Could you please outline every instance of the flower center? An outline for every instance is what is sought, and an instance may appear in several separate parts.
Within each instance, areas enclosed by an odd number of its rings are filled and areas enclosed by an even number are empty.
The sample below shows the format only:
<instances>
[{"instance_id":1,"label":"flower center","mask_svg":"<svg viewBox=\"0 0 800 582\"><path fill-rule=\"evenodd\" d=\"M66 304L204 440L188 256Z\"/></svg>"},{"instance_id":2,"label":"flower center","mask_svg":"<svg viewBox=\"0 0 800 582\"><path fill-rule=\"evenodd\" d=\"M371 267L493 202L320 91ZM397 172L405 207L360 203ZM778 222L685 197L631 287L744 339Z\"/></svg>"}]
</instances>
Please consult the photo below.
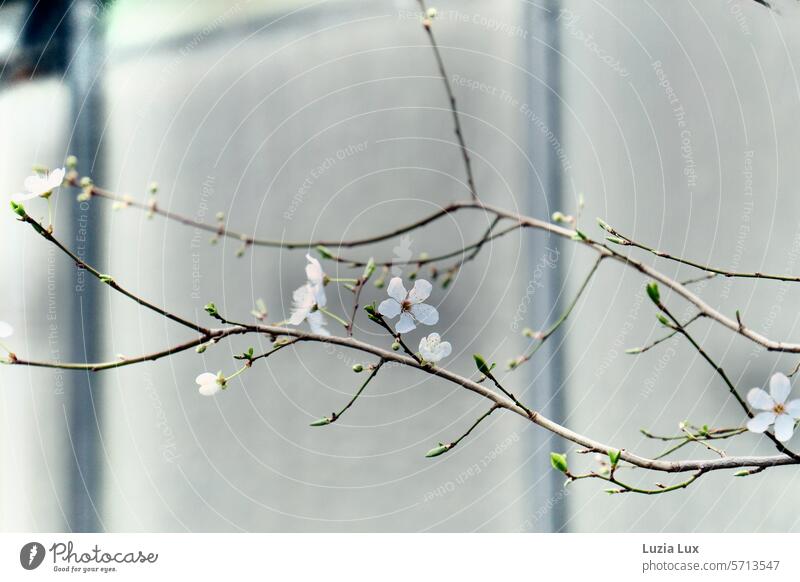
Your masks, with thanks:
<instances>
[{"instance_id":1,"label":"flower center","mask_svg":"<svg viewBox=\"0 0 800 582\"><path fill-rule=\"evenodd\" d=\"M401 303L401 309L404 311L408 311L412 305L411 301L407 299Z\"/></svg>"},{"instance_id":2,"label":"flower center","mask_svg":"<svg viewBox=\"0 0 800 582\"><path fill-rule=\"evenodd\" d=\"M438 348L440 341L438 338L431 338L433 339L429 339L428 343L429 347L432 351L434 351Z\"/></svg>"},{"instance_id":3,"label":"flower center","mask_svg":"<svg viewBox=\"0 0 800 582\"><path fill-rule=\"evenodd\" d=\"M773 412L778 415L786 413L785 412L785 406L782 404L776 404L774 408L773 407Z\"/></svg>"}]
</instances>

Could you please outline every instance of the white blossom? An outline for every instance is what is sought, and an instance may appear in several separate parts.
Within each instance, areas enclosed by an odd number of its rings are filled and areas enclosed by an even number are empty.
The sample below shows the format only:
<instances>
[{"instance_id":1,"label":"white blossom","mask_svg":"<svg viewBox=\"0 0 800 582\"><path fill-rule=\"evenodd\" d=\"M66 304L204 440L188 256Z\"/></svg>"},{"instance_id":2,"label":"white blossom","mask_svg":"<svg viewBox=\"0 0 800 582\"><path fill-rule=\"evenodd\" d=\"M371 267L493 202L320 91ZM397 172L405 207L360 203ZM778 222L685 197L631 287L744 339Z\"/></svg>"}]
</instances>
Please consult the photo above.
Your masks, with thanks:
<instances>
[{"instance_id":1,"label":"white blossom","mask_svg":"<svg viewBox=\"0 0 800 582\"><path fill-rule=\"evenodd\" d=\"M327 336L331 334L324 326L326 321L319 309L325 307L327 301L324 289L325 275L318 260L306 254L307 261L306 270L307 282L293 292L293 303L290 317L287 322L292 325L298 325L307 320L313 333Z\"/></svg>"},{"instance_id":2,"label":"white blossom","mask_svg":"<svg viewBox=\"0 0 800 582\"><path fill-rule=\"evenodd\" d=\"M448 356L452 351L452 347L450 343L445 341L441 341L441 336L437 333L431 333L427 337L421 338L419 346L419 351L423 359L429 362L435 363Z\"/></svg>"},{"instance_id":3,"label":"white blossom","mask_svg":"<svg viewBox=\"0 0 800 582\"><path fill-rule=\"evenodd\" d=\"M201 395L208 396L212 396L219 392L223 388L225 381L221 374L215 374L207 372L197 375L196 382L199 386L199 391Z\"/></svg>"},{"instance_id":4,"label":"white blossom","mask_svg":"<svg viewBox=\"0 0 800 582\"><path fill-rule=\"evenodd\" d=\"M43 173L38 173L27 177L24 182L24 186L27 192L18 194L13 197L17 201L23 201L47 195L57 188L62 185L65 175L65 168L59 168L54 170Z\"/></svg>"},{"instance_id":5,"label":"white blossom","mask_svg":"<svg viewBox=\"0 0 800 582\"><path fill-rule=\"evenodd\" d=\"M438 322L439 316L438 311L433 307L423 303L430 295L433 286L426 280L417 280L410 291L406 291L400 277L393 277L388 286L387 291L390 298L383 301L378 308L379 313L390 319L400 314L400 318L395 328L397 333L406 333L415 329L417 324L434 325Z\"/></svg>"},{"instance_id":6,"label":"white blossom","mask_svg":"<svg viewBox=\"0 0 800 582\"><path fill-rule=\"evenodd\" d=\"M3 321L0 321L0 339L10 337L13 333L13 327L9 324Z\"/></svg>"},{"instance_id":7,"label":"white blossom","mask_svg":"<svg viewBox=\"0 0 800 582\"><path fill-rule=\"evenodd\" d=\"M773 423L775 436L781 442L789 441L793 435L796 420L800 418L800 398L787 402L791 389L789 378L781 373L775 373L770 380L770 394L759 388L752 388L747 395L747 399L754 408L761 411L748 421L747 426L748 430L757 433L764 433Z\"/></svg>"}]
</instances>

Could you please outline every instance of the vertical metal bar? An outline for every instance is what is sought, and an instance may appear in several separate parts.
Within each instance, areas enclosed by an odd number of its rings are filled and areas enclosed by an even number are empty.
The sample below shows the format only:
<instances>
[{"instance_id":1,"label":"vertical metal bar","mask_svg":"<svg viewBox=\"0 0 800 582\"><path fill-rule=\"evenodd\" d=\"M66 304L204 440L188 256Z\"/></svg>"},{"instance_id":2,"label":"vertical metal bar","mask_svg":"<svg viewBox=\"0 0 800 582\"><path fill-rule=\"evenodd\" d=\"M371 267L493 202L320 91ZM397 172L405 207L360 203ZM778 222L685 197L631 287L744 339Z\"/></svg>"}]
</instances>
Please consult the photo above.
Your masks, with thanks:
<instances>
[{"instance_id":1,"label":"vertical metal bar","mask_svg":"<svg viewBox=\"0 0 800 582\"><path fill-rule=\"evenodd\" d=\"M65 74L70 89L73 126L69 150L78 157L81 169L96 179L102 179L101 139L103 106L101 73L104 53L99 21L95 17L95 4L90 0L72 0L66 19L69 37L68 49L71 57ZM72 375L71 395L68 416L69 435L75 462L70 477L71 504L70 527L75 532L99 531L102 527L99 503L103 466L100 454L99 433L102 408L100 377L88 373ZM76 340L71 346L73 360L96 361L102 358L101 348L103 340L101 316L103 299L97 284L78 269L73 276L72 335ZM96 205L86 202L68 204L71 243L78 255L91 265L102 265L101 238L101 216Z\"/></svg>"},{"instance_id":2,"label":"vertical metal bar","mask_svg":"<svg viewBox=\"0 0 800 582\"><path fill-rule=\"evenodd\" d=\"M544 131L533 123L529 124L529 151L539 173L538 178L531 173L529 184L528 210L532 216L546 217L555 210L562 208L562 169L550 134L561 143L560 102L560 36L557 19L559 7L558 0L546 0L541 4L526 3L527 17L532 32L527 57L527 69L540 80L532 78L528 87L528 103L545 125ZM563 485L563 475L550 469L549 451L559 451L564 445L563 441L543 431L536 431L535 445L537 450L534 466L539 477L539 471L548 471L546 485L537 489L535 501L538 514L548 516L542 530L562 531L566 523L566 497ZM539 376L530 392L533 404L553 419L564 419L564 396L560 388L564 375L562 354L553 347L559 345L561 335L558 331L538 353L536 361L548 363L545 367L528 366L528 374ZM537 297L531 302L533 322L537 325L547 325L546 319L561 312L559 297L562 282L561 261L556 261L556 268L547 270L541 282L545 286L537 291ZM531 243L530 266L532 272L548 250ZM541 243L561 254L559 237L552 237Z\"/></svg>"}]
</instances>

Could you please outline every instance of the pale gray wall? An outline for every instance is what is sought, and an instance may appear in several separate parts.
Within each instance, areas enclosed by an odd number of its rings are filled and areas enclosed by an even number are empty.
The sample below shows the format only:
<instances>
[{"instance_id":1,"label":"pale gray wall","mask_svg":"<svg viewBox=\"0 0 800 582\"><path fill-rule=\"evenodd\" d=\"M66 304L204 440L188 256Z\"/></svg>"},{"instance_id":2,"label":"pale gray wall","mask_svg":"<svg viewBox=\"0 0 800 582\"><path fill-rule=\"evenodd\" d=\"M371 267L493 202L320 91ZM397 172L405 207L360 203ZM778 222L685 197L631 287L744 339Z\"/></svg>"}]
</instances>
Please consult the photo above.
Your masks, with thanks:
<instances>
[{"instance_id":1,"label":"pale gray wall","mask_svg":"<svg viewBox=\"0 0 800 582\"><path fill-rule=\"evenodd\" d=\"M437 381L396 369L383 372L354 409L335 426L310 430L308 422L342 405L362 378L349 371L354 355L304 346L262 363L214 400L198 397L193 379L201 370L233 370L230 356L251 344L240 339L208 351L101 376L107 395L101 415L104 488L98 501L102 526L109 530L419 531L545 531L565 508L570 531L786 531L800 528L794 514L795 473L788 468L742 480L712 475L686 492L650 498L605 495L599 483L582 482L563 492L551 489L552 472L541 455L550 449L541 432L508 415L496 415L460 448L434 462L421 457L436 441L452 439L485 409L480 400ZM269 24L272 18L262 3L234 4L236 11L209 16L210 28L170 38L175 11L139 37L131 32L113 45L106 82L109 107L105 143L112 189L142 197L149 180L161 182L160 204L210 222L218 209L227 213L231 227L286 238L368 235L465 194L451 122L426 40L416 23L399 15L415 2L327 3ZM599 214L620 229L669 250L739 270L797 271L795 182L797 142L796 15L788 3L777 16L742 0L729 3L565 2L580 17L570 28L562 18L560 64L565 175L563 210L572 212L578 191L586 194L585 229ZM719 380L682 342L634 358L621 352L659 335L641 277L607 264L557 342L565 359L563 423L597 438L655 455L661 448L641 438L639 427L671 432L682 419L735 426L743 421ZM486 83L484 90L457 89L483 199L546 216L552 211L540 185L551 159L527 159L525 152L540 131L524 104L549 124L544 103L532 103L529 96L547 94L543 72L526 70L546 44L531 22L541 9L526 3L442 3L436 28L451 73ZM203 318L202 305L212 299L231 317L246 318L255 297L264 297L275 319L282 318L302 274L303 254L258 249L237 260L235 242L193 249L193 229L108 209L108 266L121 283L185 315ZM0 523L4 530L52 530L68 527L59 506L69 501L63 483L72 458L54 374L2 368ZM473 350L504 360L523 347L511 324L524 301L548 311L544 292L525 292L548 243L542 236L510 236L484 252L450 291L434 291L446 335L455 345L450 367L468 374ZM1 118L25 127L2 133L2 189L14 192L32 162L57 163L64 155L45 128L63 135L66 118L44 104L57 88L39 85L4 92ZM46 270L46 250L33 235L23 236L7 215L0 236L23 251L0 256L4 270L26 274L0 290L19 341L32 356L53 357L45 336ZM793 337L796 291L782 284L715 281L703 289L704 298L730 315L741 308L749 325L775 336ZM189 338L186 332L117 297L110 297L108 354L135 354ZM767 355L703 322L695 330L743 389L762 384L772 369L790 369L794 361ZM690 195L680 149L680 131L651 64L658 59L685 110L698 177ZM412 237L411 250L437 252L477 235L485 224L472 215ZM312 186L290 221L283 216L307 173L342 147L366 141L366 151L339 161ZM557 361L546 354L509 379L509 386L538 405L548 398L541 371ZM590 258L567 251L558 263L568 277L561 302L569 300ZM620 60L625 77L601 61L579 35L591 34L601 51ZM745 151L753 151L754 194L744 195ZM747 435L731 451L767 453L770 447ZM669 274L690 276L692 271L654 260ZM751 198L750 232L739 234ZM80 338L80 331L61 329L61 338ZM373 251L391 257L393 243ZM39 129L24 136L34 118Z\"/></svg>"},{"instance_id":2,"label":"pale gray wall","mask_svg":"<svg viewBox=\"0 0 800 582\"><path fill-rule=\"evenodd\" d=\"M797 273L798 200L797 196L800 95L796 73L799 46L797 8L791 3L779 4L781 14L773 14L750 2L570 2L565 5L579 17L571 27L562 19L565 136L574 167L569 176L569 189L587 194L587 225L599 215L624 232L665 250L731 269ZM607 264L570 330L567 385L570 428L592 432L597 438L656 455L663 448L637 434L642 426L662 433L675 431L680 420L736 427L743 422L742 414L712 370L682 341L633 357L621 352L661 335L640 276ZM658 497L606 496L601 487L584 484L573 489L568 529L583 531L798 531L796 494L800 485L796 470L783 469L745 479L733 479L729 473L710 476L686 492ZM775 337L796 339L798 289L786 284L718 281L700 289L705 300L731 317L741 308L746 325ZM743 393L752 386L763 386L772 370L790 371L796 360L768 354L704 321L694 331L726 368ZM692 188L684 174L680 129L652 63L659 61L685 112L698 179ZM746 435L729 452L768 453L774 449L769 441ZM619 59L628 73L624 78L605 63L581 40L590 33L599 49ZM698 273L633 251L631 255L655 264L668 274L688 278ZM576 286L580 270L589 268L588 257L579 252L570 266L572 286ZM747 195L744 175L746 152L753 151L753 192ZM689 313L681 300L667 297L677 313ZM797 449L800 437L789 443ZM692 455L708 454L699 448Z\"/></svg>"}]
</instances>

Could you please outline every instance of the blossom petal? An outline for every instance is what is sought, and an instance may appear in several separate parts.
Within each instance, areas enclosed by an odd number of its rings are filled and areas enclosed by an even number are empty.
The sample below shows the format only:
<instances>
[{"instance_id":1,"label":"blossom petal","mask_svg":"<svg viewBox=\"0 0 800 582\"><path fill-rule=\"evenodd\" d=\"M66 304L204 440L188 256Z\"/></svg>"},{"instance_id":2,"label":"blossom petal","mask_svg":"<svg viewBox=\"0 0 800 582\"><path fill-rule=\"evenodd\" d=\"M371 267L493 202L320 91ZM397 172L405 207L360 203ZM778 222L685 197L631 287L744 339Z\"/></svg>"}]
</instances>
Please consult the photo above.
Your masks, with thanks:
<instances>
[{"instance_id":1,"label":"blossom petal","mask_svg":"<svg viewBox=\"0 0 800 582\"><path fill-rule=\"evenodd\" d=\"M215 374L206 372L198 375L196 379L196 383L201 386L210 383L217 383L217 375Z\"/></svg>"},{"instance_id":2,"label":"blossom petal","mask_svg":"<svg viewBox=\"0 0 800 582\"><path fill-rule=\"evenodd\" d=\"M771 410L775 407L775 402L772 397L763 390L759 388L752 388L747 395L747 399L754 408L761 410Z\"/></svg>"},{"instance_id":3,"label":"blossom petal","mask_svg":"<svg viewBox=\"0 0 800 582\"><path fill-rule=\"evenodd\" d=\"M38 175L32 175L25 178L24 182L24 186L27 191L33 195L37 196L47 191L47 184L46 179Z\"/></svg>"},{"instance_id":4,"label":"blossom petal","mask_svg":"<svg viewBox=\"0 0 800 582\"><path fill-rule=\"evenodd\" d=\"M763 433L776 419L775 413L771 412L761 412L747 422L747 427L749 431L757 433Z\"/></svg>"},{"instance_id":5,"label":"blossom petal","mask_svg":"<svg viewBox=\"0 0 800 582\"><path fill-rule=\"evenodd\" d=\"M800 419L800 399L795 399L785 404L786 413L796 419Z\"/></svg>"},{"instance_id":6,"label":"blossom petal","mask_svg":"<svg viewBox=\"0 0 800 582\"><path fill-rule=\"evenodd\" d=\"M330 332L325 328L326 321L322 313L318 311L314 311L308 315L307 320L311 328L311 331L316 334L326 336L331 336Z\"/></svg>"},{"instance_id":7,"label":"blossom petal","mask_svg":"<svg viewBox=\"0 0 800 582\"><path fill-rule=\"evenodd\" d=\"M21 193L17 193L12 196L12 199L16 202L22 202L30 200L39 197L39 193L29 193L25 194Z\"/></svg>"},{"instance_id":8,"label":"blossom petal","mask_svg":"<svg viewBox=\"0 0 800 582\"><path fill-rule=\"evenodd\" d=\"M388 295L396 301L396 302L401 303L406 300L407 292L404 286L400 277L395 277L390 280L387 290Z\"/></svg>"},{"instance_id":9,"label":"blossom petal","mask_svg":"<svg viewBox=\"0 0 800 582\"><path fill-rule=\"evenodd\" d=\"M790 416L786 414L780 414L775 421L774 431L777 439L782 442L786 442L792 438L794 430L795 420Z\"/></svg>"},{"instance_id":10,"label":"blossom petal","mask_svg":"<svg viewBox=\"0 0 800 582\"><path fill-rule=\"evenodd\" d=\"M397 333L406 333L411 331L416 328L416 324L413 317L407 312L403 312L400 317L395 329Z\"/></svg>"},{"instance_id":11,"label":"blossom petal","mask_svg":"<svg viewBox=\"0 0 800 582\"><path fill-rule=\"evenodd\" d=\"M213 382L201 384L199 390L200 394L204 396L213 396L221 390L221 387L215 378Z\"/></svg>"},{"instance_id":12,"label":"blossom petal","mask_svg":"<svg viewBox=\"0 0 800 582\"><path fill-rule=\"evenodd\" d=\"M432 306L425 304L417 304L411 306L410 311L411 313L418 322L427 325L435 325L439 319L438 311Z\"/></svg>"},{"instance_id":13,"label":"blossom petal","mask_svg":"<svg viewBox=\"0 0 800 582\"><path fill-rule=\"evenodd\" d=\"M65 168L61 167L63 168L58 168L49 173L47 179L47 184L50 191L62 185L64 180L65 174Z\"/></svg>"},{"instance_id":14,"label":"blossom petal","mask_svg":"<svg viewBox=\"0 0 800 582\"><path fill-rule=\"evenodd\" d=\"M315 304L320 307L326 307L327 300L323 284L318 285L311 285L311 290L314 300Z\"/></svg>"},{"instance_id":15,"label":"blossom petal","mask_svg":"<svg viewBox=\"0 0 800 582\"><path fill-rule=\"evenodd\" d=\"M306 258L308 262L305 268L306 275L310 283L314 285L322 285L325 276L320 263L317 259L306 253Z\"/></svg>"},{"instance_id":16,"label":"blossom petal","mask_svg":"<svg viewBox=\"0 0 800 582\"><path fill-rule=\"evenodd\" d=\"M779 404L785 403L791 391L791 385L788 377L781 373L775 373L770 380L770 393L775 402Z\"/></svg>"},{"instance_id":17,"label":"blossom petal","mask_svg":"<svg viewBox=\"0 0 800 582\"><path fill-rule=\"evenodd\" d=\"M438 353L438 358L441 359L448 357L452 351L452 347L450 343L445 341L439 344Z\"/></svg>"},{"instance_id":18,"label":"blossom petal","mask_svg":"<svg viewBox=\"0 0 800 582\"><path fill-rule=\"evenodd\" d=\"M378 312L382 315L390 319L394 318L402 311L400 303L399 303L393 299L386 299L379 304L378 308Z\"/></svg>"},{"instance_id":19,"label":"blossom petal","mask_svg":"<svg viewBox=\"0 0 800 582\"><path fill-rule=\"evenodd\" d=\"M418 279L409 293L408 296L409 301L413 304L423 303L430 295L432 290L432 284L425 280Z\"/></svg>"},{"instance_id":20,"label":"blossom petal","mask_svg":"<svg viewBox=\"0 0 800 582\"><path fill-rule=\"evenodd\" d=\"M9 324L0 320L0 338L5 338L10 337L13 333L13 327Z\"/></svg>"}]
</instances>

